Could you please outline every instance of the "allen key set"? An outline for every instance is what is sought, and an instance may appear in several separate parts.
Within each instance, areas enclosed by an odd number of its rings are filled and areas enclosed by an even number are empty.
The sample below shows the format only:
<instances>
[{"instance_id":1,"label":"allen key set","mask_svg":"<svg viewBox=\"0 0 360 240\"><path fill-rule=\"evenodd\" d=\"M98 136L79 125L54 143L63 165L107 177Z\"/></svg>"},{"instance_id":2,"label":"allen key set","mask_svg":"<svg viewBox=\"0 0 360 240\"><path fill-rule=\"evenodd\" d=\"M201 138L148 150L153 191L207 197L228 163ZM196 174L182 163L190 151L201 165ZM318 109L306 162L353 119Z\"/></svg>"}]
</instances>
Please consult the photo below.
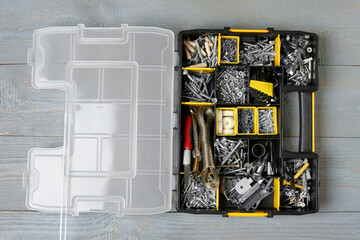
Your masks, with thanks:
<instances>
[{"instance_id":1,"label":"allen key set","mask_svg":"<svg viewBox=\"0 0 360 240\"><path fill-rule=\"evenodd\" d=\"M179 69L179 92L181 96L179 120L180 124L180 144L177 189L177 210L183 212L205 214L220 214L224 216L255 216L296 215L318 212L318 159L314 145L314 93L318 88L318 36L312 33L295 31L277 31L273 29L261 30L247 30L226 28L222 30L191 30L179 32L179 60L181 69ZM284 104L284 95L290 92L297 92L299 96L300 115L299 152L290 152L283 148L284 135L283 127L288 118L283 114Z\"/></svg>"}]
</instances>

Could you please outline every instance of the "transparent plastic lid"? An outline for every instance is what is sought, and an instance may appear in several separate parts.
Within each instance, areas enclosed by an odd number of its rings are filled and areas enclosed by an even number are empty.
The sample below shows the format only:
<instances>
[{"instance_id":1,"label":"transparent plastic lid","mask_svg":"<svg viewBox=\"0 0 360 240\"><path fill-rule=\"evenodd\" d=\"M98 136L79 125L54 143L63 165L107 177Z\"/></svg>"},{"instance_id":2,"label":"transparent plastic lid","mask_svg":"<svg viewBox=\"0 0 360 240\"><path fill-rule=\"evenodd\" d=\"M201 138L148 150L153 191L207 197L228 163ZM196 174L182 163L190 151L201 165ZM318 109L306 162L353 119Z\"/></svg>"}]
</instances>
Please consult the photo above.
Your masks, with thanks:
<instances>
[{"instance_id":1,"label":"transparent plastic lid","mask_svg":"<svg viewBox=\"0 0 360 240\"><path fill-rule=\"evenodd\" d=\"M27 208L50 212L70 213L75 216L81 212L112 212L121 216L127 214L153 214L168 211L171 206L172 132L173 115L174 37L172 31L150 27L130 27L123 25L118 28L85 28L83 24L76 27L57 27L35 30L33 48L29 50L28 62L32 67L32 82L34 87L40 89L59 89L65 92L65 113L64 146L52 149L30 149L28 157L28 168L24 175L24 184L27 189Z\"/></svg>"}]
</instances>

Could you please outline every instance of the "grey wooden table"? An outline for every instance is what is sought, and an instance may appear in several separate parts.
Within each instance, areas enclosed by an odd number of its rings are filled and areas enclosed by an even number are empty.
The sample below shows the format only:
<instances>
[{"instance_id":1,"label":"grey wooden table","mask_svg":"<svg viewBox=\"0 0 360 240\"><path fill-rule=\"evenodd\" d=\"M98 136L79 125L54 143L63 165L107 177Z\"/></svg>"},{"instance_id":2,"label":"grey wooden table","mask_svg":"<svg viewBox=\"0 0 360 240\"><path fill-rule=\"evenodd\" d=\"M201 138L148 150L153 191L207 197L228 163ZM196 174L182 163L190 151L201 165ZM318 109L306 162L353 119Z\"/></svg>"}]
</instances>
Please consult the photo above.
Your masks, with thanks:
<instances>
[{"instance_id":1,"label":"grey wooden table","mask_svg":"<svg viewBox=\"0 0 360 240\"><path fill-rule=\"evenodd\" d=\"M33 147L61 147L63 139L64 93L57 91L40 91L32 89L30 82L30 68L26 65L27 49L32 45L32 31L41 27L76 25L83 22L86 26L118 26L122 23L133 25L156 26L173 30L176 34L182 29L205 28L222 28L227 25L236 28L256 28L273 27L277 29L305 30L317 33L320 37L320 66L319 70L320 88L316 95L316 150L319 154L320 196L320 210L317 214L302 216L277 216L273 218L224 218L216 216L203 216L174 213L167 213L151 216L134 216L119 218L110 214L84 214L69 219L68 239L117 239L122 238L145 239L339 239L360 239L360 122L360 67L360 2L355 0L307 1L264 0L258 1L212 1L208 0L194 1L114 1L81 0L77 1L55 0L50 1L44 0L10 1L1 0L0 15L0 202L0 239L56 239L59 231L59 216L26 210L25 191L22 187L22 174L26 167L27 151ZM294 148L298 132L289 125L286 129L289 148ZM292 121L297 125L296 109L288 108L293 113Z\"/></svg>"}]
</instances>

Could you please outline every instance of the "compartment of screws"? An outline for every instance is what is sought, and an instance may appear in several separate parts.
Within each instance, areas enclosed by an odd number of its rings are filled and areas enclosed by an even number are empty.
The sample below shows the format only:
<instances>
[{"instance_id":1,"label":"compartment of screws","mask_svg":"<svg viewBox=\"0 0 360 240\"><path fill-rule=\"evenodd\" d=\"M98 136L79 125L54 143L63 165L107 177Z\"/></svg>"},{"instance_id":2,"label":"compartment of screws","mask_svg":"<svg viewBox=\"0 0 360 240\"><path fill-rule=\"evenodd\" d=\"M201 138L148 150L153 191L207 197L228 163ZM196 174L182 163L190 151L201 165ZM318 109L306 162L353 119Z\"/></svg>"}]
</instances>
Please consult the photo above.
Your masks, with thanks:
<instances>
[{"instance_id":1,"label":"compartment of screws","mask_svg":"<svg viewBox=\"0 0 360 240\"><path fill-rule=\"evenodd\" d=\"M215 103L217 100L215 96L214 83L214 73L201 71L197 72L193 71L183 70L183 82L182 101L187 102L208 102Z\"/></svg>"},{"instance_id":2,"label":"compartment of screws","mask_svg":"<svg viewBox=\"0 0 360 240\"><path fill-rule=\"evenodd\" d=\"M238 63L239 61L239 46L240 38L236 36L220 36L220 41L221 45L220 50L220 63Z\"/></svg>"},{"instance_id":3,"label":"compartment of screws","mask_svg":"<svg viewBox=\"0 0 360 240\"><path fill-rule=\"evenodd\" d=\"M183 178L182 185L182 189L181 204L183 208L208 209L214 209L216 206L216 190L210 190L204 187L200 177L196 177L198 178L191 178L191 181L189 185L186 185L184 180Z\"/></svg>"},{"instance_id":4,"label":"compartment of screws","mask_svg":"<svg viewBox=\"0 0 360 240\"><path fill-rule=\"evenodd\" d=\"M256 134L255 122L257 121L256 118L256 108L254 107L239 107L237 108L238 116L238 134L242 135L243 134Z\"/></svg>"},{"instance_id":5,"label":"compartment of screws","mask_svg":"<svg viewBox=\"0 0 360 240\"><path fill-rule=\"evenodd\" d=\"M242 42L241 46L240 55L240 63L252 66L273 66L274 64L274 60L276 55L275 48L275 42L273 39L265 38L266 39L261 39L256 42Z\"/></svg>"},{"instance_id":6,"label":"compartment of screws","mask_svg":"<svg viewBox=\"0 0 360 240\"><path fill-rule=\"evenodd\" d=\"M284 175L281 180L281 185L280 198L281 208L291 209L292 208L302 209L311 208L313 209L316 208L317 202L313 195L315 195L317 185L314 176L315 176L314 169L316 165L315 159L308 159L286 159L284 162Z\"/></svg>"},{"instance_id":7,"label":"compartment of screws","mask_svg":"<svg viewBox=\"0 0 360 240\"><path fill-rule=\"evenodd\" d=\"M216 77L216 95L219 103L232 104L245 104L248 100L249 74L249 68L245 66L241 66L217 66L215 77Z\"/></svg>"},{"instance_id":8,"label":"compartment of screws","mask_svg":"<svg viewBox=\"0 0 360 240\"><path fill-rule=\"evenodd\" d=\"M277 133L277 108L275 107L258 107L258 129L259 135L264 134L271 134L276 135Z\"/></svg>"},{"instance_id":9,"label":"compartment of screws","mask_svg":"<svg viewBox=\"0 0 360 240\"><path fill-rule=\"evenodd\" d=\"M184 37L183 43L183 47L185 55L184 62L185 60L184 67L203 68L208 68L206 67L212 68L217 65L218 57L217 46L218 40L216 34L208 33L197 35L188 35Z\"/></svg>"},{"instance_id":10,"label":"compartment of screws","mask_svg":"<svg viewBox=\"0 0 360 240\"><path fill-rule=\"evenodd\" d=\"M246 172L245 165L248 161L248 141L244 139L231 139L224 137L222 138L217 138L214 143L215 151L215 162L217 163L216 167L218 172L220 176L241 175L245 175Z\"/></svg>"},{"instance_id":11,"label":"compartment of screws","mask_svg":"<svg viewBox=\"0 0 360 240\"><path fill-rule=\"evenodd\" d=\"M315 41L312 36L308 35L282 35L281 42L281 65L284 66L286 75L285 80L285 84L290 85L307 86L312 83L312 81L315 77L315 71L316 52L317 50Z\"/></svg>"}]
</instances>

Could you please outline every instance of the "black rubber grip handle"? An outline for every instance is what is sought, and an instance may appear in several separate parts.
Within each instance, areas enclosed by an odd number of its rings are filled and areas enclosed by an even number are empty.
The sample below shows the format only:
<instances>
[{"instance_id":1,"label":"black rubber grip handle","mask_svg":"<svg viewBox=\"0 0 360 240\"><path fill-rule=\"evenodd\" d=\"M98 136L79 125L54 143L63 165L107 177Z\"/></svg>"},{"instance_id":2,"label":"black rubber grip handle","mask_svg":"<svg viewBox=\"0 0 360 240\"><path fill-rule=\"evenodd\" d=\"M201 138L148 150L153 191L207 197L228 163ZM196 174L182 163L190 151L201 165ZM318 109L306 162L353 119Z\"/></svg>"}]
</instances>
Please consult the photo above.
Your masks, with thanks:
<instances>
[{"instance_id":1,"label":"black rubber grip handle","mask_svg":"<svg viewBox=\"0 0 360 240\"><path fill-rule=\"evenodd\" d=\"M313 142L312 136L313 126L312 121L313 123L312 116L312 92L299 92L299 99L300 121L300 129L299 148L299 152L312 152L312 140Z\"/></svg>"}]
</instances>

